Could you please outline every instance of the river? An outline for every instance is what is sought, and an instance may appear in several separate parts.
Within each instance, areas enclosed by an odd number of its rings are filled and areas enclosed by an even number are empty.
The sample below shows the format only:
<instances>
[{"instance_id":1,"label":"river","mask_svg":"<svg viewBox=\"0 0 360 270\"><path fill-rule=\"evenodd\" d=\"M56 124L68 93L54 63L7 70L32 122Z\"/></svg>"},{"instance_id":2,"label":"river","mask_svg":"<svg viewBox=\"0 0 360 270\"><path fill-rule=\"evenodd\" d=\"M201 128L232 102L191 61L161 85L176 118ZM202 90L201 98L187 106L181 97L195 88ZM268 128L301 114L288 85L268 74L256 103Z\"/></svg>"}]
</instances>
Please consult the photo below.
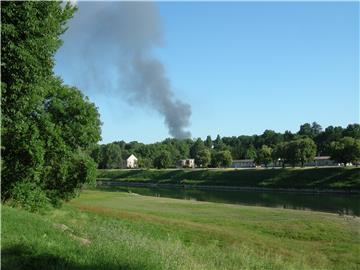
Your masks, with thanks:
<instances>
[{"instance_id":1,"label":"river","mask_svg":"<svg viewBox=\"0 0 360 270\"><path fill-rule=\"evenodd\" d=\"M101 189L136 193L141 195L172 198L201 201L246 205L271 207L280 208L318 211L360 216L360 195L350 194L317 194L272 192L246 191L223 191L205 190L176 188L142 187L102 187Z\"/></svg>"}]
</instances>

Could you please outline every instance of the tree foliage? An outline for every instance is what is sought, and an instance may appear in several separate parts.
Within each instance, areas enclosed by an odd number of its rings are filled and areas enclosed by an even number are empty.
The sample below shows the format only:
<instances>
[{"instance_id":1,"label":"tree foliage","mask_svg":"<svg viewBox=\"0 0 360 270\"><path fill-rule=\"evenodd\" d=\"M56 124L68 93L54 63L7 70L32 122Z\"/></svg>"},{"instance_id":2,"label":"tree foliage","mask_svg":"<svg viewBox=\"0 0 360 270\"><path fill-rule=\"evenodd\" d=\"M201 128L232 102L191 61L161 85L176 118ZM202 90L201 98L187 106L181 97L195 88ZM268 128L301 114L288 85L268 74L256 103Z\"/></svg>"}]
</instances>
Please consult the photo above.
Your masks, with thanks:
<instances>
[{"instance_id":1,"label":"tree foliage","mask_svg":"<svg viewBox=\"0 0 360 270\"><path fill-rule=\"evenodd\" d=\"M256 159L257 154L256 152L256 148L251 144L246 150L245 158L248 159Z\"/></svg>"},{"instance_id":2,"label":"tree foliage","mask_svg":"<svg viewBox=\"0 0 360 270\"><path fill-rule=\"evenodd\" d=\"M210 135L209 134L206 138L206 140L204 142L205 146L210 149L212 149L213 145L213 143Z\"/></svg>"},{"instance_id":3,"label":"tree foliage","mask_svg":"<svg viewBox=\"0 0 360 270\"><path fill-rule=\"evenodd\" d=\"M274 150L272 154L273 159L280 159L284 167L287 163L293 166L299 164L304 165L304 163L313 160L316 154L316 146L313 140L309 138L302 138L294 140L287 142L283 142L277 145Z\"/></svg>"},{"instance_id":4,"label":"tree foliage","mask_svg":"<svg viewBox=\"0 0 360 270\"><path fill-rule=\"evenodd\" d=\"M211 162L206 166L218 167L223 165L217 163L215 158L217 152L228 150L231 154L231 159L253 159L257 164L266 166L271 163L278 165L279 161L283 166L290 165L294 166L303 165L312 160L316 154L326 156L332 153L331 143L339 140L347 134L354 139L358 137L359 124L349 124L346 128L330 126L322 130L321 126L315 122L311 124L303 124L298 133L294 133L287 131L280 133L267 129L260 135L256 135L250 136L246 135L226 137L220 137L219 134L213 142L209 135L203 141L201 138L191 139L184 139L168 138L163 141L150 144L145 144L137 142L131 142L127 143L123 141L117 142L113 142L120 146L123 159L132 154L136 155L142 167L148 168L153 166L155 157L162 151L167 151L170 155L170 166L177 166L179 159L194 158L197 167L206 167L205 162L208 158L208 150L211 154ZM141 160L145 160L144 165ZM96 152L93 156L97 156Z\"/></svg>"},{"instance_id":5,"label":"tree foliage","mask_svg":"<svg viewBox=\"0 0 360 270\"><path fill-rule=\"evenodd\" d=\"M357 139L360 139L360 125L358 124L349 124L343 132L343 136L345 137L349 137Z\"/></svg>"},{"instance_id":6,"label":"tree foliage","mask_svg":"<svg viewBox=\"0 0 360 270\"><path fill-rule=\"evenodd\" d=\"M232 161L232 157L230 151L226 150L224 151L222 151L214 152L212 156L211 161L213 167L228 167L231 165Z\"/></svg>"},{"instance_id":7,"label":"tree foliage","mask_svg":"<svg viewBox=\"0 0 360 270\"><path fill-rule=\"evenodd\" d=\"M331 153L332 158L345 166L349 163L351 162L356 163L360 160L360 140L358 139L353 138L349 137L345 137L337 141L335 141L331 143L331 149L332 155Z\"/></svg>"},{"instance_id":8,"label":"tree foliage","mask_svg":"<svg viewBox=\"0 0 360 270\"><path fill-rule=\"evenodd\" d=\"M122 158L122 155L120 146L114 143L111 143L106 145L102 148L103 154L102 152L101 168L106 168L110 169L121 168L125 159Z\"/></svg>"},{"instance_id":9,"label":"tree foliage","mask_svg":"<svg viewBox=\"0 0 360 270\"><path fill-rule=\"evenodd\" d=\"M322 128L318 123L314 122L312 124L306 123L300 126L300 129L298 133L299 135L303 135L313 139L315 137L321 133L322 129Z\"/></svg>"},{"instance_id":10,"label":"tree foliage","mask_svg":"<svg viewBox=\"0 0 360 270\"><path fill-rule=\"evenodd\" d=\"M74 196L83 183L95 181L95 165L88 153L100 139L100 120L96 107L75 88L64 85L53 73L54 61L54 54L62 43L60 36L66 29L65 24L72 16L76 9L69 4L63 5L59 2L3 2L1 8L2 26L1 30L2 38L1 57L2 75L1 79L2 93L1 99L2 125L2 154L3 164L1 190L3 200L16 199L24 205L27 201L31 203L32 193L40 198L39 191L54 204Z\"/></svg>"},{"instance_id":11,"label":"tree foliage","mask_svg":"<svg viewBox=\"0 0 360 270\"><path fill-rule=\"evenodd\" d=\"M204 150L200 150L195 157L195 164L200 167L206 167L210 164L211 160L211 154L210 150L206 149L202 149Z\"/></svg>"},{"instance_id":12,"label":"tree foliage","mask_svg":"<svg viewBox=\"0 0 360 270\"><path fill-rule=\"evenodd\" d=\"M221 135L217 135L217 136L214 142L213 143L213 149L217 151L223 151L228 150L227 145L224 143L223 139L219 136Z\"/></svg>"},{"instance_id":13,"label":"tree foliage","mask_svg":"<svg viewBox=\"0 0 360 270\"><path fill-rule=\"evenodd\" d=\"M312 139L308 138L303 138L305 139L300 139L293 141L291 145L294 149L290 152L294 153L294 160L295 164L300 163L303 167L305 163L310 161L313 160L316 155L316 145Z\"/></svg>"},{"instance_id":14,"label":"tree foliage","mask_svg":"<svg viewBox=\"0 0 360 270\"><path fill-rule=\"evenodd\" d=\"M288 146L289 142L282 142L278 144L277 144L273 150L272 153L272 157L274 165L277 161L279 161L282 163L282 167L285 167L285 165L288 161Z\"/></svg>"},{"instance_id":15,"label":"tree foliage","mask_svg":"<svg viewBox=\"0 0 360 270\"><path fill-rule=\"evenodd\" d=\"M199 152L205 149L205 147L204 142L200 139L202 138L198 138L192 145L190 148L190 157L195 159Z\"/></svg>"},{"instance_id":16,"label":"tree foliage","mask_svg":"<svg viewBox=\"0 0 360 270\"><path fill-rule=\"evenodd\" d=\"M266 145L264 145L258 150L255 161L258 165L264 164L266 168L268 165L272 160L272 148Z\"/></svg>"},{"instance_id":17,"label":"tree foliage","mask_svg":"<svg viewBox=\"0 0 360 270\"><path fill-rule=\"evenodd\" d=\"M171 159L170 154L168 151L161 151L154 159L154 167L159 168L157 169L167 168L169 167L171 163Z\"/></svg>"}]
</instances>

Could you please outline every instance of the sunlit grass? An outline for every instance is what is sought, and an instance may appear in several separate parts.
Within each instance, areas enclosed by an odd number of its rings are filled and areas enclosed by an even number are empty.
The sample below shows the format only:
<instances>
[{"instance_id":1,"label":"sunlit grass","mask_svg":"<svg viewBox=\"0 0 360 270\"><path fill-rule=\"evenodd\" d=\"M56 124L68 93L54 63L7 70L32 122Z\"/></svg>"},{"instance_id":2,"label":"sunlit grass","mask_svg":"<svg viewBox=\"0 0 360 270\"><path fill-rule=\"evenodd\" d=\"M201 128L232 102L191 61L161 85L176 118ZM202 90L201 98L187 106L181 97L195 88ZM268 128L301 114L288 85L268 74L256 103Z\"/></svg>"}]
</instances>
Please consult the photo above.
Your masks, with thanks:
<instances>
[{"instance_id":1,"label":"sunlit grass","mask_svg":"<svg viewBox=\"0 0 360 270\"><path fill-rule=\"evenodd\" d=\"M41 216L6 207L2 208L3 221L2 226L2 265L4 269L197 269L356 269L360 266L359 251L360 242L359 229L360 223L359 218L346 217L325 213L266 208L149 197L119 192L85 191L80 197L58 209Z\"/></svg>"}]
</instances>

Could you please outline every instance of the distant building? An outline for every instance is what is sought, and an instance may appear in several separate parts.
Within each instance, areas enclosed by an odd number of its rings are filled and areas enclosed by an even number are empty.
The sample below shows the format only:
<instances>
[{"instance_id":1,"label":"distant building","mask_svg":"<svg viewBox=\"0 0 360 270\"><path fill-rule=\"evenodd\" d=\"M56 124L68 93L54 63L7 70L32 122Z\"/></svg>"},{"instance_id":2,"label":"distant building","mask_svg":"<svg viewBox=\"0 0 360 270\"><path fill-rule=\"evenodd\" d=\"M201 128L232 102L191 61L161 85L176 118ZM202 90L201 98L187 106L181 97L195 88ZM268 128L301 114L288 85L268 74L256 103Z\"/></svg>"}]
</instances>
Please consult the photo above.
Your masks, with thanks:
<instances>
[{"instance_id":1,"label":"distant building","mask_svg":"<svg viewBox=\"0 0 360 270\"><path fill-rule=\"evenodd\" d=\"M255 167L255 164L253 159L245 159L241 160L233 160L231 167L234 168L250 168Z\"/></svg>"},{"instance_id":2,"label":"distant building","mask_svg":"<svg viewBox=\"0 0 360 270\"><path fill-rule=\"evenodd\" d=\"M190 168L195 168L195 160L193 159L181 159L183 160L179 160L178 165L180 167L185 168L183 167L187 168L185 167Z\"/></svg>"},{"instance_id":3,"label":"distant building","mask_svg":"<svg viewBox=\"0 0 360 270\"><path fill-rule=\"evenodd\" d=\"M138 160L132 153L126 160L126 167L129 168L137 168L138 166Z\"/></svg>"},{"instance_id":4,"label":"distant building","mask_svg":"<svg viewBox=\"0 0 360 270\"><path fill-rule=\"evenodd\" d=\"M313 166L317 167L324 166L336 166L339 164L332 160L330 156L316 156L313 161L312 161L305 163L305 166Z\"/></svg>"}]
</instances>

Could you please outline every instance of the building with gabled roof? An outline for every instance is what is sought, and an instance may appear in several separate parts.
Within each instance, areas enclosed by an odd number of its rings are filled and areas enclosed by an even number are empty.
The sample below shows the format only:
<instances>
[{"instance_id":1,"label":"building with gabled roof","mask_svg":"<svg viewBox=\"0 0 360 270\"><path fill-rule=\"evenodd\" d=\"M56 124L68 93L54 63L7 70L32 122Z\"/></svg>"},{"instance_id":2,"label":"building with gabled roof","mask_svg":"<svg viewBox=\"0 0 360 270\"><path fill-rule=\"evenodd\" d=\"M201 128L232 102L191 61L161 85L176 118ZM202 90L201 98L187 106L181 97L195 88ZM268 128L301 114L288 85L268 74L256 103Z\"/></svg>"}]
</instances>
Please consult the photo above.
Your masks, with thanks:
<instances>
[{"instance_id":1,"label":"building with gabled roof","mask_svg":"<svg viewBox=\"0 0 360 270\"><path fill-rule=\"evenodd\" d=\"M131 154L126 160L126 168L137 168L138 166L138 160L135 155Z\"/></svg>"}]
</instances>

